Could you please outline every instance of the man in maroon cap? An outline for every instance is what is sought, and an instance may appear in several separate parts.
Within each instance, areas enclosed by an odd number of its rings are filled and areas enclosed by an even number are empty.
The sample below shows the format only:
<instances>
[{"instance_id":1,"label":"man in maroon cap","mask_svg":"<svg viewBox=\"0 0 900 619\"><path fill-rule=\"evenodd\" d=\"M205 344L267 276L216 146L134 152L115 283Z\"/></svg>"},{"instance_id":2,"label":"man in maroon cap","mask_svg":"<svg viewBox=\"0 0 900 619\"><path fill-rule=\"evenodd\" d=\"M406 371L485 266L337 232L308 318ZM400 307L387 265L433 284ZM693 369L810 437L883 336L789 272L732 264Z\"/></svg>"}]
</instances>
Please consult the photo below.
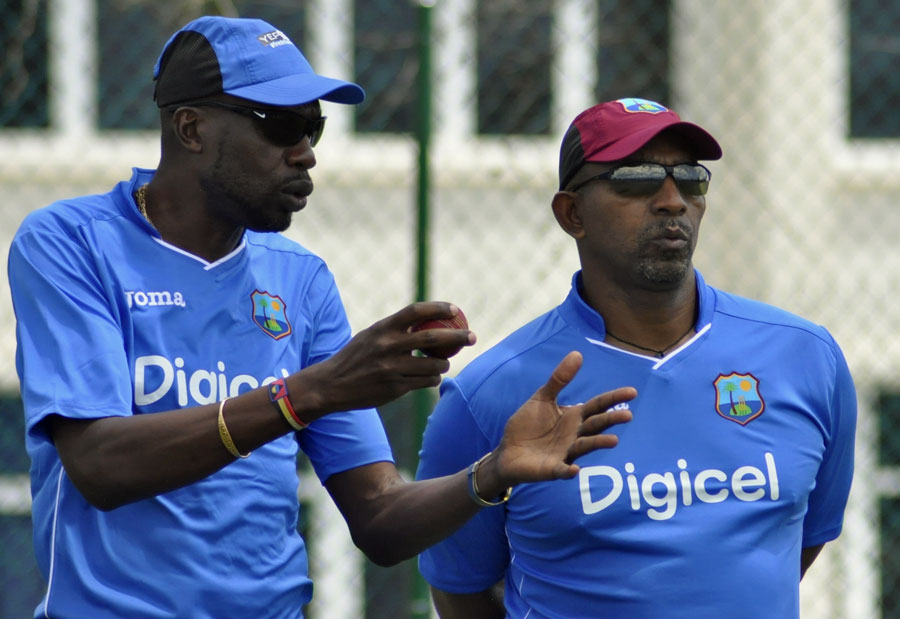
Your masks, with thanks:
<instances>
[{"instance_id":1,"label":"man in maroon cap","mask_svg":"<svg viewBox=\"0 0 900 619\"><path fill-rule=\"evenodd\" d=\"M774 307L726 293L707 285L692 263L711 173L698 160L721 158L721 148L709 133L652 100L623 99L590 107L574 120L562 141L558 190L551 203L558 225L575 240L581 263L567 298L557 307L519 329L442 385L442 397L426 428L418 479L445 475L501 445L508 413L528 398L550 367L573 349L584 357L581 371L559 396L559 402L574 403L613 386L632 385L638 397L614 408L631 411L633 421L617 428L618 446L578 457L579 474L569 481L521 484L496 499L451 537L421 554L420 564L442 618L511 618L746 619L799 617L799 580L825 544L839 535L852 476L856 404L853 382L839 347L826 329Z\"/></svg>"}]
</instances>

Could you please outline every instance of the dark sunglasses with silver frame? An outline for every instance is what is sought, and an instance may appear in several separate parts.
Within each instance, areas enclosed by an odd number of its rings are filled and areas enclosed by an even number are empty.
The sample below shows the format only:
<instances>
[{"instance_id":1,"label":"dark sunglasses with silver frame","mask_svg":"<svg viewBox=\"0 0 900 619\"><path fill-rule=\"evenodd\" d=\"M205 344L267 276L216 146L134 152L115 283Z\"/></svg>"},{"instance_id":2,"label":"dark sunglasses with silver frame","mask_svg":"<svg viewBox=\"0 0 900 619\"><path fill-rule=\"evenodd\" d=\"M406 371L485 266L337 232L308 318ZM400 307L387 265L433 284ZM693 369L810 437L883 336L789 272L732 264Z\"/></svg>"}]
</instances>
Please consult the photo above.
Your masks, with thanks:
<instances>
[{"instance_id":1,"label":"dark sunglasses with silver frame","mask_svg":"<svg viewBox=\"0 0 900 619\"><path fill-rule=\"evenodd\" d=\"M180 107L215 107L228 110L251 119L264 137L275 146L288 147L296 145L305 137L309 139L310 146L314 147L319 141L323 132L326 117L322 116L312 119L306 117L296 112L270 108L261 108L239 105L216 101L190 101L166 106L173 109Z\"/></svg>"},{"instance_id":2,"label":"dark sunglasses with silver frame","mask_svg":"<svg viewBox=\"0 0 900 619\"><path fill-rule=\"evenodd\" d=\"M618 194L624 196L645 196L654 194L660 189L667 176L672 176L680 192L686 196L701 196L706 195L711 177L711 172L700 163L682 163L674 165L666 165L648 162L629 162L588 178L572 186L568 191L574 192L591 183L602 180L608 182L611 189Z\"/></svg>"}]
</instances>

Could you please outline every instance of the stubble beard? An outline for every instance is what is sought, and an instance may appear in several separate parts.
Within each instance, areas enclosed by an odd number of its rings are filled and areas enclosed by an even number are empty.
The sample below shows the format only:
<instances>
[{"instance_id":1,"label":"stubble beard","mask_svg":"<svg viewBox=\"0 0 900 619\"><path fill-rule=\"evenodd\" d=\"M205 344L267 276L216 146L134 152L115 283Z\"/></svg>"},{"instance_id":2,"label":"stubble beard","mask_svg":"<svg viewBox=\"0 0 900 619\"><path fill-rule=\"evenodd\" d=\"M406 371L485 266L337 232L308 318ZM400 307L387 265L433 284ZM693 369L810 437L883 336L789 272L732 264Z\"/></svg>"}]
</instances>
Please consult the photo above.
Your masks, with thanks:
<instances>
[{"instance_id":1,"label":"stubble beard","mask_svg":"<svg viewBox=\"0 0 900 619\"><path fill-rule=\"evenodd\" d=\"M691 269L691 256L683 256L676 259L660 259L644 258L637 263L637 273L643 280L657 288L674 286L683 282Z\"/></svg>"},{"instance_id":2,"label":"stubble beard","mask_svg":"<svg viewBox=\"0 0 900 619\"><path fill-rule=\"evenodd\" d=\"M638 258L635 264L636 273L641 279L654 288L673 288L684 282L686 278L692 270L692 256L695 245L693 231L683 226L679 226L689 237L688 243L684 248L675 250L660 250L652 245L652 240L660 231L656 228L646 231L638 241Z\"/></svg>"},{"instance_id":3,"label":"stubble beard","mask_svg":"<svg viewBox=\"0 0 900 619\"><path fill-rule=\"evenodd\" d=\"M204 188L210 209L221 217L230 221L236 226L256 232L268 233L285 231L290 227L293 212L278 208L276 204L264 204L261 198L257 204L247 196L258 193L253 191L254 187L253 179L235 171L229 171L224 154L220 148L209 176L201 179L200 184Z\"/></svg>"}]
</instances>

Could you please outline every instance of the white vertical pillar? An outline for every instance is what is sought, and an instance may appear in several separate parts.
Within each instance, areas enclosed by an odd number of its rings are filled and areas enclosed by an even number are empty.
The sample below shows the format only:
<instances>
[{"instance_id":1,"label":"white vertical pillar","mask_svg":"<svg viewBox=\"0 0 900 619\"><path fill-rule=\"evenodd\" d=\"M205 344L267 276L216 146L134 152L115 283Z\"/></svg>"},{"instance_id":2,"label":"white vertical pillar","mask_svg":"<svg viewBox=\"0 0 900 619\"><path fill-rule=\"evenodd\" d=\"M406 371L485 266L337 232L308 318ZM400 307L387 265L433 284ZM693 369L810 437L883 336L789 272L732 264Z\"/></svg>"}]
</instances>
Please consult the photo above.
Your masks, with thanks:
<instances>
[{"instance_id":1,"label":"white vertical pillar","mask_svg":"<svg viewBox=\"0 0 900 619\"><path fill-rule=\"evenodd\" d=\"M354 71L353 4L352 0L310 0L306 5L306 21L308 25L305 40L302 51L316 72L327 77L353 81ZM327 109L325 113L328 117L328 134L349 134L353 125L353 106L326 103Z\"/></svg>"},{"instance_id":2,"label":"white vertical pillar","mask_svg":"<svg viewBox=\"0 0 900 619\"><path fill-rule=\"evenodd\" d=\"M816 116L804 118L802 139L804 148L818 155L807 158L811 170L810 178L819 189L812 197L822 201L811 204L805 215L811 218L821 218L829 235L817 238L827 246L830 238L840 238L844 233L846 206L831 199L832 189L825 181L824 168L828 168L827 179L835 179L836 157L848 147L849 101L848 88L849 40L849 6L842 0L821 0L810 7L797 7L794 18L806 26L800 36L806 43L807 63L792 77L796 83L804 80L800 101L818 101ZM866 619L880 616L879 597L881 590L880 559L879 500L886 495L875 481L885 473L878 465L877 444L878 435L876 411L872 405L875 386L871 380L860 381L864 373L857 374L858 416L854 479L841 537L833 543L833 580L826 585L834 589L834 582L842 582L846 575L853 575L836 594L837 606L833 616L851 619ZM819 299L829 299L835 293L831 273L852 277L854 272L845 265L846 256L833 252L810 251L809 272L825 273L824 277L813 278L820 282ZM870 327L864 314L849 318L843 304L828 314L826 325L833 331L843 325L843 334L855 334ZM853 349L855 341L837 336L849 359L867 354ZM780 38L780 54L792 54L795 39L783 33ZM855 321L858 326L847 326Z\"/></svg>"},{"instance_id":3,"label":"white vertical pillar","mask_svg":"<svg viewBox=\"0 0 900 619\"><path fill-rule=\"evenodd\" d=\"M463 140L475 135L477 131L477 64L476 9L475 0L454 0L435 3L433 10L433 61L434 132L437 139L443 141L449 140L454 141Z\"/></svg>"},{"instance_id":4,"label":"white vertical pillar","mask_svg":"<svg viewBox=\"0 0 900 619\"><path fill-rule=\"evenodd\" d=\"M833 588L835 583L842 583L837 598L839 603L832 616L850 619L868 619L881 616L877 595L881 593L879 534L879 499L891 495L884 492L896 491L896 476L891 476L888 471L877 466L877 447L878 433L876 411L868 403L872 401L871 395L875 393L874 381L865 381L857 385L859 403L854 477L850 500L846 511L842 536L833 544L841 550L834 559L833 578L827 585ZM879 479L889 482L879 484Z\"/></svg>"},{"instance_id":5,"label":"white vertical pillar","mask_svg":"<svg viewBox=\"0 0 900 619\"><path fill-rule=\"evenodd\" d=\"M598 31L597 27L598 13L597 3L592 0L556 0L554 8L554 25L552 33L553 61L551 72L553 104L551 110L551 135L562 136L573 118L583 110L598 102L594 93L597 83L597 64L596 60Z\"/></svg>"},{"instance_id":6,"label":"white vertical pillar","mask_svg":"<svg viewBox=\"0 0 900 619\"><path fill-rule=\"evenodd\" d=\"M48 8L48 42L50 118L51 127L66 137L79 138L94 131L97 122L98 48L96 25L96 8L94 0L50 0Z\"/></svg>"}]
</instances>

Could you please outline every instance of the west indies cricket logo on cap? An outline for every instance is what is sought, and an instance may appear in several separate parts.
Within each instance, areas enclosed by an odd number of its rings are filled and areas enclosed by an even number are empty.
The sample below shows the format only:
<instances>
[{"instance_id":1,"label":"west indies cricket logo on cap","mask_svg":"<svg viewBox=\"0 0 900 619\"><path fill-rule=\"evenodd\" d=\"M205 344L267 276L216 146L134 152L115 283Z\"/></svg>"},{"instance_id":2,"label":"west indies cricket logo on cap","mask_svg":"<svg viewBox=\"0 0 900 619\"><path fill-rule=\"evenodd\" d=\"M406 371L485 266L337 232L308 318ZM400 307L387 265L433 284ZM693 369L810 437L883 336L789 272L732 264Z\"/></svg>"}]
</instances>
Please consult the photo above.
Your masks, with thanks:
<instances>
[{"instance_id":1,"label":"west indies cricket logo on cap","mask_svg":"<svg viewBox=\"0 0 900 619\"><path fill-rule=\"evenodd\" d=\"M287 318L285 311L285 303L279 296L257 290L250 295L253 305L253 320L266 334L277 340L290 335L292 331L291 325Z\"/></svg>"},{"instance_id":2,"label":"west indies cricket logo on cap","mask_svg":"<svg viewBox=\"0 0 900 619\"><path fill-rule=\"evenodd\" d=\"M668 109L660 104L652 101L638 98L627 98L623 99L619 99L617 102L622 105L625 110L629 112L637 112L650 113L654 114L668 111Z\"/></svg>"},{"instance_id":3,"label":"west indies cricket logo on cap","mask_svg":"<svg viewBox=\"0 0 900 619\"><path fill-rule=\"evenodd\" d=\"M745 425L762 414L765 408L765 403L759 391L759 381L751 374L739 374L733 372L727 375L720 374L714 382L714 386L716 390L716 411L720 416L740 424Z\"/></svg>"}]
</instances>

